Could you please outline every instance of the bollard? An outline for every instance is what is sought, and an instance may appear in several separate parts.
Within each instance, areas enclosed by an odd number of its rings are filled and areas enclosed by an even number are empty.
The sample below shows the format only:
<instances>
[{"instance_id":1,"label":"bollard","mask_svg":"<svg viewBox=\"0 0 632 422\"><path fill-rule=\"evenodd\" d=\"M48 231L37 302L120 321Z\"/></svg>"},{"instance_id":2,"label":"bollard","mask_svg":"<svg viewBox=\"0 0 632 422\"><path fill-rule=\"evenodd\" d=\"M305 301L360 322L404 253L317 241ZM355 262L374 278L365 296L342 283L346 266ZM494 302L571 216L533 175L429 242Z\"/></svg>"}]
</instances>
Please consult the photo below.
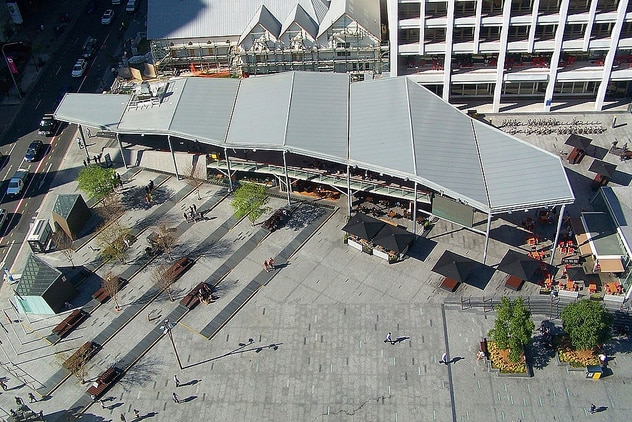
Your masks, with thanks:
<instances>
[{"instance_id":1,"label":"bollard","mask_svg":"<svg viewBox=\"0 0 632 422\"><path fill-rule=\"evenodd\" d=\"M613 118L612 124L612 128L615 128L616 126L617 117L616 114Z\"/></svg>"}]
</instances>

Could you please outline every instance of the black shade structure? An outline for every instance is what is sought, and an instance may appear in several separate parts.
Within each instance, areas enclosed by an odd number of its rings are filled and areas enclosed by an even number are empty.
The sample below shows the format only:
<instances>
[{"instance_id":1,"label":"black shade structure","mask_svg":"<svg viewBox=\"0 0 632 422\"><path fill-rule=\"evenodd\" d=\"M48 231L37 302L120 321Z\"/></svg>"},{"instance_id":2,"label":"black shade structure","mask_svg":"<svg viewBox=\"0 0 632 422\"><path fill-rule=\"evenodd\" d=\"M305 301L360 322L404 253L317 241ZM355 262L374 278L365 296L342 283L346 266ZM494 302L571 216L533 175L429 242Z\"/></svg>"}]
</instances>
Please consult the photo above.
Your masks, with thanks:
<instances>
[{"instance_id":1,"label":"black shade structure","mask_svg":"<svg viewBox=\"0 0 632 422\"><path fill-rule=\"evenodd\" d=\"M594 172L598 174L606 177L609 179L611 179L615 172L617 166L616 165L599 160L595 159L591 164L588 171Z\"/></svg>"},{"instance_id":2,"label":"black shade structure","mask_svg":"<svg viewBox=\"0 0 632 422\"><path fill-rule=\"evenodd\" d=\"M567 278L568 280L577 281L587 281L588 279L587 275L582 267L571 267L566 270Z\"/></svg>"},{"instance_id":3,"label":"black shade structure","mask_svg":"<svg viewBox=\"0 0 632 422\"><path fill-rule=\"evenodd\" d=\"M575 147L579 149L580 150L586 150L592 141L591 139L575 134L573 134L569 136L565 142L565 145L567 145Z\"/></svg>"},{"instance_id":4,"label":"black shade structure","mask_svg":"<svg viewBox=\"0 0 632 422\"><path fill-rule=\"evenodd\" d=\"M527 281L533 281L534 276L541 266L541 262L521 253L509 249L503 258L497 268L498 270Z\"/></svg>"},{"instance_id":5,"label":"black shade structure","mask_svg":"<svg viewBox=\"0 0 632 422\"><path fill-rule=\"evenodd\" d=\"M402 254L406 252L409 246L415 240L415 235L399 227L388 224L384 224L384 226L376 236L372 239L373 243L383 247L398 254Z\"/></svg>"},{"instance_id":6,"label":"black shade structure","mask_svg":"<svg viewBox=\"0 0 632 422\"><path fill-rule=\"evenodd\" d=\"M479 263L471 259L447 250L446 250L432 269L432 271L451 279L461 282L465 282L474 269L478 267Z\"/></svg>"},{"instance_id":7,"label":"black shade structure","mask_svg":"<svg viewBox=\"0 0 632 422\"><path fill-rule=\"evenodd\" d=\"M347 224L342 229L343 231L366 240L372 240L386 224L386 223L369 216L362 213L357 213L351 217Z\"/></svg>"}]
</instances>

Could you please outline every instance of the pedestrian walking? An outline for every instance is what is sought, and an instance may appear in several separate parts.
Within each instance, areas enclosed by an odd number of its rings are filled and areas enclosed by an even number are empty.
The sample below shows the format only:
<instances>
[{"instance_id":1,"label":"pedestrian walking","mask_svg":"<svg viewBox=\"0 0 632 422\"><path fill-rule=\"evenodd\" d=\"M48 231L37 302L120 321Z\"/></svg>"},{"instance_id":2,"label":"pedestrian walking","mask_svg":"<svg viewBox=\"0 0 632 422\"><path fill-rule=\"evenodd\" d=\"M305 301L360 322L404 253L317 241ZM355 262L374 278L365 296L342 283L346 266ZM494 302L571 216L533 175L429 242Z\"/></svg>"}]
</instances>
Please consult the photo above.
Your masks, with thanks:
<instances>
[{"instance_id":1,"label":"pedestrian walking","mask_svg":"<svg viewBox=\"0 0 632 422\"><path fill-rule=\"evenodd\" d=\"M5 391L7 391L8 388L5 382L4 381L0 381L0 387Z\"/></svg>"},{"instance_id":2,"label":"pedestrian walking","mask_svg":"<svg viewBox=\"0 0 632 422\"><path fill-rule=\"evenodd\" d=\"M39 415L39 416L41 420L41 421L45 421L44 417L43 410L40 410Z\"/></svg>"},{"instance_id":3,"label":"pedestrian walking","mask_svg":"<svg viewBox=\"0 0 632 422\"><path fill-rule=\"evenodd\" d=\"M146 194L145 197L146 203L149 204L150 204L150 198L149 194Z\"/></svg>"},{"instance_id":4,"label":"pedestrian walking","mask_svg":"<svg viewBox=\"0 0 632 422\"><path fill-rule=\"evenodd\" d=\"M186 222L189 222L189 217L187 213L185 211L184 214L183 213Z\"/></svg>"},{"instance_id":5,"label":"pedestrian walking","mask_svg":"<svg viewBox=\"0 0 632 422\"><path fill-rule=\"evenodd\" d=\"M89 128L86 128L86 130L88 138L91 138L92 137L91 132Z\"/></svg>"},{"instance_id":6,"label":"pedestrian walking","mask_svg":"<svg viewBox=\"0 0 632 422\"><path fill-rule=\"evenodd\" d=\"M79 149L83 149L83 147L82 143L81 138L77 138L76 141L76 142L79 147Z\"/></svg>"},{"instance_id":7,"label":"pedestrian walking","mask_svg":"<svg viewBox=\"0 0 632 422\"><path fill-rule=\"evenodd\" d=\"M448 362L447 357L447 353L444 353L442 356L440 363L446 364L446 366Z\"/></svg>"},{"instance_id":8,"label":"pedestrian walking","mask_svg":"<svg viewBox=\"0 0 632 422\"><path fill-rule=\"evenodd\" d=\"M149 183L149 190L151 193L154 189L154 184L153 180L150 180Z\"/></svg>"},{"instance_id":9,"label":"pedestrian walking","mask_svg":"<svg viewBox=\"0 0 632 422\"><path fill-rule=\"evenodd\" d=\"M120 175L118 173L116 174L117 180L121 188L123 187L123 183Z\"/></svg>"},{"instance_id":10,"label":"pedestrian walking","mask_svg":"<svg viewBox=\"0 0 632 422\"><path fill-rule=\"evenodd\" d=\"M22 406L24 403L22 399L20 397L16 396L15 399L15 401L18 406Z\"/></svg>"},{"instance_id":11,"label":"pedestrian walking","mask_svg":"<svg viewBox=\"0 0 632 422\"><path fill-rule=\"evenodd\" d=\"M591 414L595 413L596 409L596 405L594 403L590 405L590 410L589 410Z\"/></svg>"},{"instance_id":12,"label":"pedestrian walking","mask_svg":"<svg viewBox=\"0 0 632 422\"><path fill-rule=\"evenodd\" d=\"M121 422L126 422L126 418L124 413L122 413L121 412L120 417Z\"/></svg>"},{"instance_id":13,"label":"pedestrian walking","mask_svg":"<svg viewBox=\"0 0 632 422\"><path fill-rule=\"evenodd\" d=\"M95 155L93 158L94 163L98 163L98 157Z\"/></svg>"},{"instance_id":14,"label":"pedestrian walking","mask_svg":"<svg viewBox=\"0 0 632 422\"><path fill-rule=\"evenodd\" d=\"M271 270L274 270L275 268L275 263L273 258L269 258L269 259L268 263Z\"/></svg>"},{"instance_id":15,"label":"pedestrian walking","mask_svg":"<svg viewBox=\"0 0 632 422\"><path fill-rule=\"evenodd\" d=\"M31 392L29 392L28 395L28 397L30 401L30 403L36 402L37 400L33 393Z\"/></svg>"},{"instance_id":16,"label":"pedestrian walking","mask_svg":"<svg viewBox=\"0 0 632 422\"><path fill-rule=\"evenodd\" d=\"M91 160L89 156L87 156L86 160L88 164L90 164Z\"/></svg>"},{"instance_id":17,"label":"pedestrian walking","mask_svg":"<svg viewBox=\"0 0 632 422\"><path fill-rule=\"evenodd\" d=\"M268 263L265 259L263 265L263 266L266 272L269 272L269 268Z\"/></svg>"},{"instance_id":18,"label":"pedestrian walking","mask_svg":"<svg viewBox=\"0 0 632 422\"><path fill-rule=\"evenodd\" d=\"M392 333L390 332L388 332L384 341L385 343L388 342L392 343Z\"/></svg>"},{"instance_id":19,"label":"pedestrian walking","mask_svg":"<svg viewBox=\"0 0 632 422\"><path fill-rule=\"evenodd\" d=\"M149 185L145 186L145 189L146 195L149 194L149 186L147 186Z\"/></svg>"},{"instance_id":20,"label":"pedestrian walking","mask_svg":"<svg viewBox=\"0 0 632 422\"><path fill-rule=\"evenodd\" d=\"M191 206L193 210L197 215L197 208L195 204L194 204Z\"/></svg>"},{"instance_id":21,"label":"pedestrian walking","mask_svg":"<svg viewBox=\"0 0 632 422\"><path fill-rule=\"evenodd\" d=\"M140 419L141 415L140 417L140 411L136 409L133 409L134 415L135 413L135 418Z\"/></svg>"},{"instance_id":22,"label":"pedestrian walking","mask_svg":"<svg viewBox=\"0 0 632 422\"><path fill-rule=\"evenodd\" d=\"M84 158L83 163L84 167L87 167L87 164L85 159Z\"/></svg>"},{"instance_id":23,"label":"pedestrian walking","mask_svg":"<svg viewBox=\"0 0 632 422\"><path fill-rule=\"evenodd\" d=\"M173 400L174 402L178 404L180 403L180 400L177 394L175 392L172 394Z\"/></svg>"},{"instance_id":24,"label":"pedestrian walking","mask_svg":"<svg viewBox=\"0 0 632 422\"><path fill-rule=\"evenodd\" d=\"M105 404L104 400L102 399L99 400L99 401L102 408L102 409L106 409L108 407Z\"/></svg>"},{"instance_id":25,"label":"pedestrian walking","mask_svg":"<svg viewBox=\"0 0 632 422\"><path fill-rule=\"evenodd\" d=\"M173 377L176 388L180 386L180 382L177 376L178 375L174 375L174 377Z\"/></svg>"}]
</instances>

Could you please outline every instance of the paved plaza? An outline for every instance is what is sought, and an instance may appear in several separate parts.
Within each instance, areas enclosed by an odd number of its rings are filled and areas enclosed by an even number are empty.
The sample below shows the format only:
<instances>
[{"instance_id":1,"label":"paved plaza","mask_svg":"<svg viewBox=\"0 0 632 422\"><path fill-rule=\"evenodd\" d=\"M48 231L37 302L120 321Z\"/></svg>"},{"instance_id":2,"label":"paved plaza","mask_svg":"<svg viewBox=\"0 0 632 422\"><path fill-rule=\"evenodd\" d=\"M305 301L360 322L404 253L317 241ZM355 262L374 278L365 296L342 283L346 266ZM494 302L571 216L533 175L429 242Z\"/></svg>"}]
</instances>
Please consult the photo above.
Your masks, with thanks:
<instances>
[{"instance_id":1,"label":"paved plaza","mask_svg":"<svg viewBox=\"0 0 632 422\"><path fill-rule=\"evenodd\" d=\"M67 313L55 317L18 316L9 303L12 293L9 284L3 284L0 303L12 322L2 320L0 363L9 390L0 394L0 410L6 420L18 395L36 412L42 410L47 421L66 420L67 412L78 413L87 421L134 420L134 408L148 421L226 420L305 421L510 421L627 420L631 410L632 361L630 343L619 338L610 345L612 375L599 380L586 379L583 371L572 371L544 352L533 357L534 377L528 378L501 377L476 358L479 342L493 325L495 313L482 308L462 309L460 298L499 299L502 295L522 296L544 304L549 298L539 298L539 287L528 282L518 294L503 288L504 273L489 271L451 293L438 289L442 277L430 270L446 249L482 262L485 237L441 221L413 245L406 260L393 264L345 246L341 229L346 220L345 202L294 200L292 217L284 227L272 233L246 220L235 220L227 193L222 186L204 185L198 194L187 182L166 174L135 167L117 169L125 181L121 194L131 206L119 221L136 230L138 240L132 246L128 263L98 264L94 234L85 235L74 255L74 263L94 271L78 286L81 293L72 305L86 306L99 281L109 273L129 275L129 282L119 294L120 312L112 301L90 308L90 317L67 337L52 346L45 338ZM559 119L601 119L607 132L591 136L595 150L567 172L578 201L567 209L572 216L589 207L592 155L618 165L614 185L629 185L632 165L607 152L614 139L623 144L632 133L632 116L619 113L617 128L610 128L613 114L582 115L555 115ZM87 341L96 339L104 346L89 363L88 379L92 380L111 366L125 367L126 375L104 395L105 403L91 402L85 391L89 386L59 371L62 360ZM494 217L487 264L494 268L508 249L522 250L525 236L515 227L523 217L515 215ZM153 284L152 271L159 264L173 262L182 255L197 261L174 286L174 303ZM142 258L149 234L161 223L173 228L178 238L175 250L146 263ZM217 301L182 312L177 302L202 280L214 285ZM516 135L544 149L563 154L567 149L562 135ZM76 192L74 176L67 170L43 203L40 215L49 214L56 193ZM155 203L147 207L136 196L151 179L158 185ZM79 171L83 152L71 145L62 167ZM187 224L182 214L193 204L206 212L206 220ZM55 266L68 267L67 259L57 251L41 256ZM271 193L270 212L287 204L282 195ZM160 328L166 318L175 323L172 331L174 346ZM26 245L10 269L19 274L27 255ZM106 139L92 138L91 152L110 147ZM274 256L277 269L265 272L262 261ZM491 119L526 119L527 115L502 115ZM552 237L554 227L538 227L544 237ZM453 360L448 366L439 363L443 352ZM601 408L597 414L587 414L591 402ZM27 393L35 391L38 403L28 403ZM389 331L396 344L383 342ZM536 325L546 316L536 314ZM175 388L174 374L182 384ZM173 401L174 391L181 403Z\"/></svg>"}]
</instances>

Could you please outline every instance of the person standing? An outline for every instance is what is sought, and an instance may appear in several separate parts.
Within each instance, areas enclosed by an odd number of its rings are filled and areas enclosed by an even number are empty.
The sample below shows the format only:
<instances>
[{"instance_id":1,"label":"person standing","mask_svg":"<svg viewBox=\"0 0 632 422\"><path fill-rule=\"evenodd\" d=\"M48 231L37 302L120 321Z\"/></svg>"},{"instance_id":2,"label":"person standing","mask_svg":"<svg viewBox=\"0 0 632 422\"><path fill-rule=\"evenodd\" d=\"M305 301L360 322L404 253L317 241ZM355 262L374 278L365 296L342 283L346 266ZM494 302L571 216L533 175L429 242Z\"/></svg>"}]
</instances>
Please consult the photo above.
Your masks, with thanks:
<instances>
[{"instance_id":1,"label":"person standing","mask_svg":"<svg viewBox=\"0 0 632 422\"><path fill-rule=\"evenodd\" d=\"M590 405L590 409L589 410L591 414L595 413L596 411L596 406L594 403Z\"/></svg>"},{"instance_id":2,"label":"person standing","mask_svg":"<svg viewBox=\"0 0 632 422\"><path fill-rule=\"evenodd\" d=\"M120 417L121 422L126 422L126 418L124 413L122 413L121 412Z\"/></svg>"},{"instance_id":3,"label":"person standing","mask_svg":"<svg viewBox=\"0 0 632 422\"><path fill-rule=\"evenodd\" d=\"M177 394L175 392L172 394L173 400L174 402L178 404L180 403L180 400Z\"/></svg>"},{"instance_id":4,"label":"person standing","mask_svg":"<svg viewBox=\"0 0 632 422\"><path fill-rule=\"evenodd\" d=\"M140 411L137 409L133 409L134 415L135 413L135 418L140 419L141 415L140 417Z\"/></svg>"},{"instance_id":5,"label":"person standing","mask_svg":"<svg viewBox=\"0 0 632 422\"><path fill-rule=\"evenodd\" d=\"M194 213L197 213L197 208L195 204L193 204L192 207Z\"/></svg>"},{"instance_id":6,"label":"person standing","mask_svg":"<svg viewBox=\"0 0 632 422\"><path fill-rule=\"evenodd\" d=\"M271 270L274 270L275 269L274 260L273 258L269 258L269 259L268 263Z\"/></svg>"},{"instance_id":7,"label":"person standing","mask_svg":"<svg viewBox=\"0 0 632 422\"><path fill-rule=\"evenodd\" d=\"M442 356L440 363L446 364L446 366L448 362L447 357L447 353L444 353Z\"/></svg>"},{"instance_id":8,"label":"person standing","mask_svg":"<svg viewBox=\"0 0 632 422\"><path fill-rule=\"evenodd\" d=\"M265 259L263 265L263 266L266 272L269 272L269 268L268 263Z\"/></svg>"},{"instance_id":9,"label":"person standing","mask_svg":"<svg viewBox=\"0 0 632 422\"><path fill-rule=\"evenodd\" d=\"M175 386L176 388L180 386L180 382L177 376L178 375L174 375L173 379L174 379Z\"/></svg>"},{"instance_id":10,"label":"person standing","mask_svg":"<svg viewBox=\"0 0 632 422\"><path fill-rule=\"evenodd\" d=\"M388 332L384 341L385 343L388 342L392 343L392 333L390 332Z\"/></svg>"},{"instance_id":11,"label":"person standing","mask_svg":"<svg viewBox=\"0 0 632 422\"><path fill-rule=\"evenodd\" d=\"M37 401L36 398L32 392L29 392L28 395L28 397L30 401L30 403L32 403Z\"/></svg>"},{"instance_id":12,"label":"person standing","mask_svg":"<svg viewBox=\"0 0 632 422\"><path fill-rule=\"evenodd\" d=\"M3 380L0 380L0 387L5 391L7 391L8 388L6 384Z\"/></svg>"},{"instance_id":13,"label":"person standing","mask_svg":"<svg viewBox=\"0 0 632 422\"><path fill-rule=\"evenodd\" d=\"M99 400L99 401L102 408L102 409L106 409L108 407L105 404L104 400L102 399Z\"/></svg>"}]
</instances>

